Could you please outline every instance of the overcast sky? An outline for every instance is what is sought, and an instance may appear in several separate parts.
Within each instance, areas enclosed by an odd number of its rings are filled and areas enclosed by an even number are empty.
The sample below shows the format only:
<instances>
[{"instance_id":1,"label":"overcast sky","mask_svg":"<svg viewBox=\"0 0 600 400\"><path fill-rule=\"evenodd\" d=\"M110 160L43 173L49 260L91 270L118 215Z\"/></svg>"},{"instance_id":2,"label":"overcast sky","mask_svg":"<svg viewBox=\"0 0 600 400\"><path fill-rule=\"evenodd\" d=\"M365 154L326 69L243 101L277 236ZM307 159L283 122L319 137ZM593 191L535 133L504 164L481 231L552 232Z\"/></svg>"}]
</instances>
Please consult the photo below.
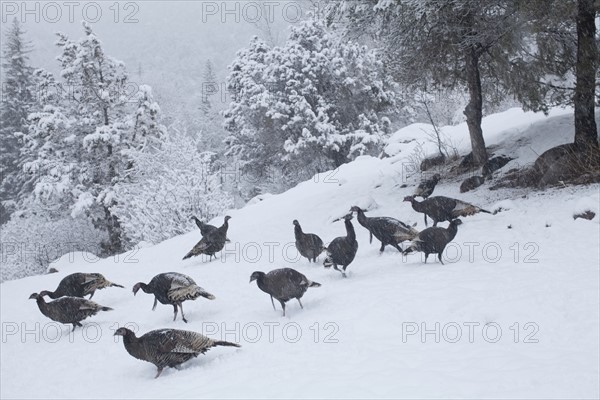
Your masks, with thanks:
<instances>
[{"instance_id":1,"label":"overcast sky","mask_svg":"<svg viewBox=\"0 0 600 400\"><path fill-rule=\"evenodd\" d=\"M305 0L293 1L266 1L261 9L256 1L140 1L130 2L100 1L92 2L68 1L42 2L2 1L2 34L15 16L21 21L34 48L30 58L33 65L58 72L57 63L58 48L53 44L56 40L55 32L64 32L72 38L80 38L84 34L81 25L82 20L88 21L104 45L106 53L125 62L132 80L152 85L159 97L171 103L178 103L177 97L186 96L185 89L194 86L191 82L199 80L205 61L210 58L215 66L218 79L223 80L227 73L226 67L233 59L237 50L246 46L253 35L262 36L258 25L263 26L267 18L272 24L275 38L281 41L285 39L289 25L304 17L310 7ZM142 75L140 79L137 71L141 65Z\"/></svg>"}]
</instances>

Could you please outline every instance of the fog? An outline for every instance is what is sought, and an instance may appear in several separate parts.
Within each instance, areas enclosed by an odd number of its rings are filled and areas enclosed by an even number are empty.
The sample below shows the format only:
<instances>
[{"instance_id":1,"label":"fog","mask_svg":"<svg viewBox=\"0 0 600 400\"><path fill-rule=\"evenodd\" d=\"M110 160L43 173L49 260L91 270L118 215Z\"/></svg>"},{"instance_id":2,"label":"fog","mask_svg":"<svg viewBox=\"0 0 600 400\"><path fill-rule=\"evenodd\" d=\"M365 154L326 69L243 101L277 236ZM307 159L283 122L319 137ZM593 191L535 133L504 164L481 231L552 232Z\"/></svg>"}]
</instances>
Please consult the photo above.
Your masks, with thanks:
<instances>
[{"instance_id":1,"label":"fog","mask_svg":"<svg viewBox=\"0 0 600 400\"><path fill-rule=\"evenodd\" d=\"M21 22L32 45L30 56L31 64L37 68L44 68L56 73L60 70L56 59L60 50L55 46L56 32L66 33L73 40L83 36L82 21L89 22L98 38L102 41L107 54L125 63L132 82L151 85L166 115L172 118L177 114L193 113L196 107L192 98L199 97L202 86L202 72L206 61L210 59L214 65L220 88L224 89L227 68L238 50L246 46L253 35L261 36L273 44L277 44L284 40L289 26L306 16L312 6L308 1L147 1L125 2L79 2L75 1L37 2L3 1L2 6L2 34L15 17ZM222 93L216 106L223 107L227 102L227 95Z\"/></svg>"}]
</instances>

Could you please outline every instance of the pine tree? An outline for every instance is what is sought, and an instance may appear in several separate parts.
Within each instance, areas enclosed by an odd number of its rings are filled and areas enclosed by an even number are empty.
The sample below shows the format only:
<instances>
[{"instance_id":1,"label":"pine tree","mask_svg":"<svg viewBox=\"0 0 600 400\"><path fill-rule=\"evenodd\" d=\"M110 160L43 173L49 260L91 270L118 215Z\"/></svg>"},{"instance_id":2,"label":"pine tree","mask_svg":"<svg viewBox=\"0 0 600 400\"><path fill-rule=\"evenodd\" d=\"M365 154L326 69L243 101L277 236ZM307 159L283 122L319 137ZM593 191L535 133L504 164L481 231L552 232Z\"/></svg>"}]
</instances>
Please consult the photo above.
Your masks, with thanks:
<instances>
[{"instance_id":1,"label":"pine tree","mask_svg":"<svg viewBox=\"0 0 600 400\"><path fill-rule=\"evenodd\" d=\"M217 78L214 72L214 68L212 63L210 59L206 61L206 63L202 75L202 95L200 107L201 112L204 119L210 119L214 116L212 115L213 107L210 98L212 96L218 92L218 85Z\"/></svg>"},{"instance_id":2,"label":"pine tree","mask_svg":"<svg viewBox=\"0 0 600 400\"><path fill-rule=\"evenodd\" d=\"M388 78L377 52L353 42L340 42L320 21L313 19L293 27L285 44L281 47L271 48L256 36L247 48L240 51L230 67L231 72L226 82L233 99L225 113L225 127L231 134L227 140L228 154L241 160L244 170L263 180L271 168L283 175L287 185L306 179L318 172L337 167L360 155L378 153L387 128L386 112L390 112L399 99L396 95L394 83Z\"/></svg>"},{"instance_id":3,"label":"pine tree","mask_svg":"<svg viewBox=\"0 0 600 400\"><path fill-rule=\"evenodd\" d=\"M24 160L21 156L19 136L27 134L27 116L34 104L35 82L27 54L31 51L31 47L24 37L24 32L16 17L5 35L4 42L2 69L3 67L2 101L0 105L0 164L2 170L0 174L0 224L5 223L18 204L31 188L28 184L28 177L21 171Z\"/></svg>"},{"instance_id":4,"label":"pine tree","mask_svg":"<svg viewBox=\"0 0 600 400\"><path fill-rule=\"evenodd\" d=\"M481 165L488 159L481 124L485 91L494 90L494 99L501 99L510 92L506 79L511 63L511 56L520 43L519 16L519 2L514 0L368 0L364 2L355 2L350 0L339 3L333 2L330 21L335 20L336 16L342 16L342 26L345 34L361 36L369 32L372 39L383 46L385 59L397 80L422 90L466 88L469 94L469 101L464 110L469 131L475 164Z\"/></svg>"},{"instance_id":5,"label":"pine tree","mask_svg":"<svg viewBox=\"0 0 600 400\"><path fill-rule=\"evenodd\" d=\"M157 243L195 228L189 217L193 215L203 220L208 220L222 213L233 205L231 196L223 190L214 162L214 153L197 151L198 140L185 133L171 130L159 148L152 148L148 151L132 153L131 158L134 167L128 172L128 180L116 185L115 191L118 201L111 211L119 218L128 238L134 243L142 241Z\"/></svg>"},{"instance_id":6,"label":"pine tree","mask_svg":"<svg viewBox=\"0 0 600 400\"><path fill-rule=\"evenodd\" d=\"M62 81L57 84L50 73L40 71L41 86L54 86L62 88L45 96L43 110L29 115L30 127L25 137L26 151L34 156L32 161L25 164L26 170L36 176L34 193L37 200L69 210L72 217L87 216L97 228L106 232L107 239L102 244L102 255L111 255L125 250L127 239L121 229L120 222L111 210L117 206L118 200L113 189L120 182L128 178L127 172L133 168L132 155L160 141L164 130L159 121L159 108L152 98L150 89L143 85L134 99L127 97L128 77L123 63L105 55L101 44L89 25L84 23L84 37L76 42L59 33L57 44L61 51L59 59Z\"/></svg>"},{"instance_id":7,"label":"pine tree","mask_svg":"<svg viewBox=\"0 0 600 400\"><path fill-rule=\"evenodd\" d=\"M574 143L598 145L598 132L595 119L595 97L596 75L599 64L598 57L598 46L596 42L596 29L595 20L600 4L591 0L577 0L577 16L576 20L577 30L576 83L574 99L575 109L575 134Z\"/></svg>"},{"instance_id":8,"label":"pine tree","mask_svg":"<svg viewBox=\"0 0 600 400\"><path fill-rule=\"evenodd\" d=\"M131 148L123 154L128 154L132 152L139 152L143 151L147 148L159 148L162 141L164 141L166 134L166 130L161 121L161 111L160 107L154 98L151 87L147 85L139 85L138 92L135 101L136 108L129 124L132 128L131 138L127 138Z\"/></svg>"},{"instance_id":9,"label":"pine tree","mask_svg":"<svg viewBox=\"0 0 600 400\"><path fill-rule=\"evenodd\" d=\"M526 109L546 112L553 106L573 105L575 110L575 132L574 143L598 145L598 134L594 116L595 111L598 59L598 46L594 21L598 11L592 0L532 0L520 3L520 13L527 46L520 49L511 57L512 68L508 77L513 92Z\"/></svg>"},{"instance_id":10,"label":"pine tree","mask_svg":"<svg viewBox=\"0 0 600 400\"><path fill-rule=\"evenodd\" d=\"M465 86L469 89L470 101L465 110L475 157L483 158L484 141L481 135L479 106L489 93L487 101L496 101L511 94L528 110L547 112L552 107L558 105L573 105L575 109L575 142L598 144L598 136L594 113L594 108L598 62L598 44L594 20L598 11L598 0L485 0L477 2L466 0L371 0L359 1L329 2L329 22L342 27L343 32L351 37L366 37L385 47L386 60L397 78L405 83L417 83L426 91L433 87L444 90Z\"/></svg>"}]
</instances>

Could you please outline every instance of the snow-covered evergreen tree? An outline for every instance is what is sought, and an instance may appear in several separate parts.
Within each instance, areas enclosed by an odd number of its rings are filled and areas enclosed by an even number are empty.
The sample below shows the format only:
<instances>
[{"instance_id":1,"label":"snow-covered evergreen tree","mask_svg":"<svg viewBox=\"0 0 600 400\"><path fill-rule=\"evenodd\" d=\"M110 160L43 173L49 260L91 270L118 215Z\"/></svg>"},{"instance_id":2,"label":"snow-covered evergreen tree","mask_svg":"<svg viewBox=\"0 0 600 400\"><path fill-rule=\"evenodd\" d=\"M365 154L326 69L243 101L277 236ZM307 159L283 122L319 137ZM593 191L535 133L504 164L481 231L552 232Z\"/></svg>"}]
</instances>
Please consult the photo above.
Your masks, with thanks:
<instances>
[{"instance_id":1,"label":"snow-covered evergreen tree","mask_svg":"<svg viewBox=\"0 0 600 400\"><path fill-rule=\"evenodd\" d=\"M132 129L130 140L129 150L135 152L143 151L150 146L155 148L160 146L161 142L165 139L166 129L161 122L161 110L152 93L152 88L147 85L140 85L137 93L135 99L136 108L132 119L130 122Z\"/></svg>"},{"instance_id":2,"label":"snow-covered evergreen tree","mask_svg":"<svg viewBox=\"0 0 600 400\"><path fill-rule=\"evenodd\" d=\"M213 151L219 153L224 153L224 145L223 141L226 136L226 133L223 127L223 118L221 114L223 97L222 88L214 69L211 59L207 60L201 75L201 87L198 100L199 101L198 112L195 119L197 123L192 127L182 129L189 131L196 131L199 138L197 142L200 151Z\"/></svg>"},{"instance_id":3,"label":"snow-covered evergreen tree","mask_svg":"<svg viewBox=\"0 0 600 400\"><path fill-rule=\"evenodd\" d=\"M366 34L383 48L382 55L394 76L398 81L422 90L465 88L470 96L464 111L471 140L474 163L480 165L486 162L488 157L481 126L484 98L487 93L488 99L503 100L510 92L509 78L513 53L522 45L522 21L518 11L522 2L511 0L367 0L359 2L350 0L339 2L329 2L333 10L330 18L341 15L343 30L350 38Z\"/></svg>"},{"instance_id":4,"label":"snow-covered evergreen tree","mask_svg":"<svg viewBox=\"0 0 600 400\"><path fill-rule=\"evenodd\" d=\"M216 74L215 76L213 64L209 58L206 62L202 75L202 96L201 100L200 109L202 114L205 119L209 119L213 118L212 112L213 108L211 97L218 93L219 89Z\"/></svg>"},{"instance_id":5,"label":"snow-covered evergreen tree","mask_svg":"<svg viewBox=\"0 0 600 400\"><path fill-rule=\"evenodd\" d=\"M32 188L28 183L28 177L22 171L22 165L25 160L21 157L19 135L27 133L27 115L32 109L35 99L35 80L33 74L33 69L29 64L28 54L30 50L30 46L24 37L24 32L16 17L3 38L2 85L2 97L0 107L0 224L4 224L20 202Z\"/></svg>"},{"instance_id":6,"label":"snow-covered evergreen tree","mask_svg":"<svg viewBox=\"0 0 600 400\"><path fill-rule=\"evenodd\" d=\"M295 183L318 172L341 165L362 154L376 154L389 127L386 114L396 103L395 85L387 76L376 51L352 42L338 40L319 20L311 19L293 27L284 46L271 48L255 36L248 48L239 51L231 66L227 84L233 99L225 113L227 130L232 134L227 140L228 155L238 157L243 163L244 171L251 171L259 177L270 167L285 168L291 183Z\"/></svg>"},{"instance_id":7,"label":"snow-covered evergreen tree","mask_svg":"<svg viewBox=\"0 0 600 400\"><path fill-rule=\"evenodd\" d=\"M61 68L61 81L55 82L50 73L39 72L43 86L59 88L48 93L42 110L31 114L29 132L24 137L27 153L33 155L35 159L25 164L25 169L36 177L34 194L39 201L68 208L74 218L84 214L91 219L97 228L106 231L108 239L103 243L102 254L106 255L121 252L126 244L126 239L122 233L119 221L111 211L116 205L117 199L114 194L114 186L126 177L126 171L132 168L132 152L143 150L147 144L160 140L162 130L157 115L160 110L152 98L149 88L142 86L134 99L127 97L128 78L123 63L105 55L101 44L89 25L84 23L84 37L76 42L59 33L57 44L62 51L58 58Z\"/></svg>"},{"instance_id":8,"label":"snow-covered evergreen tree","mask_svg":"<svg viewBox=\"0 0 600 400\"><path fill-rule=\"evenodd\" d=\"M214 163L215 153L198 151L198 140L185 133L170 131L160 148L153 148L149 151L135 153L132 159L134 167L129 173L129 180L118 184L115 189L118 202L110 209L118 218L128 238L135 243L142 241L155 243L189 231L196 225L189 219L193 215L207 221L232 206L232 197L222 190L222 184Z\"/></svg>"}]
</instances>

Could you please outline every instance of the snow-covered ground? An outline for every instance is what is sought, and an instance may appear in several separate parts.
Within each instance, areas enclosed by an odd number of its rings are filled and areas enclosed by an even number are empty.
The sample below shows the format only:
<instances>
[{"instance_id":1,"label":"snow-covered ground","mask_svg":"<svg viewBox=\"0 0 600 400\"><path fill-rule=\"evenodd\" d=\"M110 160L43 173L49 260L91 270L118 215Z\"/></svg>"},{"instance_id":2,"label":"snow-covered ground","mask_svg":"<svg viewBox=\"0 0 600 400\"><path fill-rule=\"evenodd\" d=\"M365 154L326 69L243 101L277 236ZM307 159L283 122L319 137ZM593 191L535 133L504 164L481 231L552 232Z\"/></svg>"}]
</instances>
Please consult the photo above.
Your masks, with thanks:
<instances>
[{"instance_id":1,"label":"snow-covered ground","mask_svg":"<svg viewBox=\"0 0 600 400\"><path fill-rule=\"evenodd\" d=\"M490 210L504 208L498 215L480 214L464 218L455 240L446 248L444 267L432 258L424 265L422 253L404 257L389 246L381 256L377 240L369 244L367 231L354 220L360 247L346 279L322 265L296 259L292 220L298 219L305 231L319 234L326 242L345 234L343 222L331 222L356 205L370 209L366 216L392 216L423 229L423 217L401 199L413 191L418 178L407 165L407 148L386 159L363 157L334 171L321 174L282 194L259 199L239 210L232 210L227 245L219 260L208 262L208 258L180 259L201 237L197 231L101 261L89 254L68 254L52 265L61 272L6 282L1 285L1 398L346 398L369 397L406 398L599 398L600 228L599 185L534 192L489 191L487 185L460 195L457 182L440 182L434 194L461 198ZM155 366L132 358L112 333L127 324L141 333L166 327L200 331L214 338L240 342L242 348L215 348L183 365L182 370L168 369L154 381ZM513 163L529 163L541 152L572 137L572 115L568 111L555 111L551 117L513 110L486 118L484 126L488 143L516 158ZM70 328L45 319L28 295L46 289L53 290L63 276L76 271L97 271L128 289L111 288L96 292L93 301L115 308L84 321L84 328L69 334ZM217 297L213 302L202 298L183 304L189 324L173 319L172 307L161 305L151 312L153 297L140 292L134 297L130 288L138 281L148 282L155 274L170 271L185 273ZM286 318L272 309L269 297L248 280L254 270L266 271L286 266L295 268L323 286L309 289L303 298L304 310L290 300ZM465 127L444 128L453 139L468 144ZM573 212L592 207L597 214L594 220L572 219ZM222 216L211 222L220 226Z\"/></svg>"}]
</instances>

